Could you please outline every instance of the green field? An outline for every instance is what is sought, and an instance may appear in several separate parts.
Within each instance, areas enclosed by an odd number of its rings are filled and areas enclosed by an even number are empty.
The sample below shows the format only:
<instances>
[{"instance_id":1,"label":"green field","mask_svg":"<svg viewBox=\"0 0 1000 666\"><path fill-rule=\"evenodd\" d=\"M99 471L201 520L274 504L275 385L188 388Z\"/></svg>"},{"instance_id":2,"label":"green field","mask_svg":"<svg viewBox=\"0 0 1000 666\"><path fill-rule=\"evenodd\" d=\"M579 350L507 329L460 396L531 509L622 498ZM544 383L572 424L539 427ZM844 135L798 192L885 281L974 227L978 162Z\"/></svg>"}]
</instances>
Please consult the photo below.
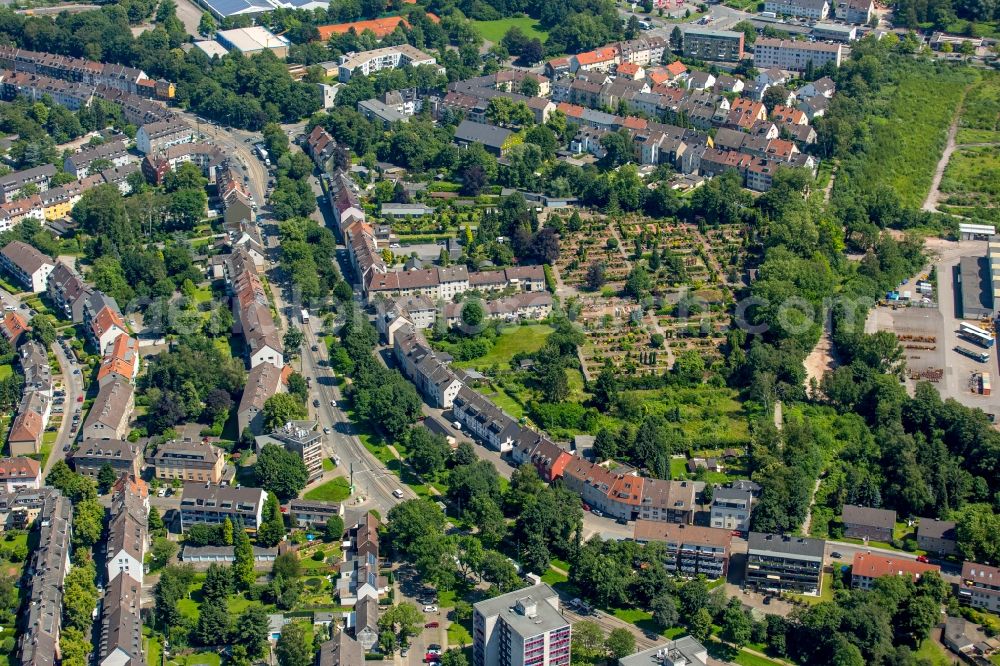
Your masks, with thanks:
<instances>
[{"instance_id":1,"label":"green field","mask_svg":"<svg viewBox=\"0 0 1000 666\"><path fill-rule=\"evenodd\" d=\"M0 381L4 380L10 377L13 373L13 367L9 364L0 365Z\"/></svg>"},{"instance_id":2,"label":"green field","mask_svg":"<svg viewBox=\"0 0 1000 666\"><path fill-rule=\"evenodd\" d=\"M475 28L484 39L497 44L512 27L519 27L524 34L531 38L538 38L544 43L547 38L547 34L536 20L529 17L514 17L491 21L472 21Z\"/></svg>"},{"instance_id":3,"label":"green field","mask_svg":"<svg viewBox=\"0 0 1000 666\"><path fill-rule=\"evenodd\" d=\"M455 363L455 367L484 369L497 365L503 367L507 367L514 356L519 353L530 353L538 351L544 344L546 339L554 330L551 326L544 324L530 324L532 325L514 326L504 328L489 353L477 359Z\"/></svg>"},{"instance_id":4,"label":"green field","mask_svg":"<svg viewBox=\"0 0 1000 666\"><path fill-rule=\"evenodd\" d=\"M343 477L337 477L307 492L303 497L308 500L335 502L339 502L348 498L350 494L350 489L348 480Z\"/></svg>"},{"instance_id":5,"label":"green field","mask_svg":"<svg viewBox=\"0 0 1000 666\"><path fill-rule=\"evenodd\" d=\"M953 662L938 643L930 639L925 639L921 644L919 649L914 655L917 659L935 666L947 666Z\"/></svg>"},{"instance_id":6,"label":"green field","mask_svg":"<svg viewBox=\"0 0 1000 666\"><path fill-rule=\"evenodd\" d=\"M968 217L994 219L995 209L1000 198L1000 151L997 146L974 147L960 148L953 153L949 161L940 185L940 190L947 195L943 201L954 212ZM983 210L982 215L976 210Z\"/></svg>"}]
</instances>

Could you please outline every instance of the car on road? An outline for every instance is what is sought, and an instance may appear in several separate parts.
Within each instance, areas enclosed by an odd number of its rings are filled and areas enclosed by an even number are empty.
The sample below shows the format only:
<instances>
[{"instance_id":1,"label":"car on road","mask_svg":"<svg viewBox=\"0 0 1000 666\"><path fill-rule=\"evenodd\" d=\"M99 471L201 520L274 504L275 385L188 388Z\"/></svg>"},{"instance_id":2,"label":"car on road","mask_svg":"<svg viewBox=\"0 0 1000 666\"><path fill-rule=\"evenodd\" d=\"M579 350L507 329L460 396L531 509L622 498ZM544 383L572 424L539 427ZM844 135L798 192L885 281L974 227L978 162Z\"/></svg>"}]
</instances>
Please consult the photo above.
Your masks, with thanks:
<instances>
[{"instance_id":1,"label":"car on road","mask_svg":"<svg viewBox=\"0 0 1000 666\"><path fill-rule=\"evenodd\" d=\"M763 600L763 604L766 605L770 605L772 597L770 596L765 596Z\"/></svg>"},{"instance_id":2,"label":"car on road","mask_svg":"<svg viewBox=\"0 0 1000 666\"><path fill-rule=\"evenodd\" d=\"M929 563L929 558L925 555L920 555L916 557L916 561L918 562L925 563Z\"/></svg>"},{"instance_id":3,"label":"car on road","mask_svg":"<svg viewBox=\"0 0 1000 666\"><path fill-rule=\"evenodd\" d=\"M330 406L332 407L336 407L336 401L335 399L331 399L330 402Z\"/></svg>"},{"instance_id":4,"label":"car on road","mask_svg":"<svg viewBox=\"0 0 1000 666\"><path fill-rule=\"evenodd\" d=\"M311 351L316 352L318 352L319 348L318 345L315 344L311 346Z\"/></svg>"},{"instance_id":5,"label":"car on road","mask_svg":"<svg viewBox=\"0 0 1000 666\"><path fill-rule=\"evenodd\" d=\"M63 447L63 452L68 452L70 449L70 445L68 444Z\"/></svg>"},{"instance_id":6,"label":"car on road","mask_svg":"<svg viewBox=\"0 0 1000 666\"><path fill-rule=\"evenodd\" d=\"M74 369L73 374L76 375L80 375L81 373L80 369Z\"/></svg>"},{"instance_id":7,"label":"car on road","mask_svg":"<svg viewBox=\"0 0 1000 666\"><path fill-rule=\"evenodd\" d=\"M439 608L435 605L427 605L423 607L423 612L428 613L437 613Z\"/></svg>"},{"instance_id":8,"label":"car on road","mask_svg":"<svg viewBox=\"0 0 1000 666\"><path fill-rule=\"evenodd\" d=\"M318 399L314 399L313 401L313 405L316 409L317 408L320 406L320 402Z\"/></svg>"},{"instance_id":9,"label":"car on road","mask_svg":"<svg viewBox=\"0 0 1000 666\"><path fill-rule=\"evenodd\" d=\"M397 498L398 499L402 499L404 495L402 490L398 488L392 492L393 496Z\"/></svg>"},{"instance_id":10,"label":"car on road","mask_svg":"<svg viewBox=\"0 0 1000 666\"><path fill-rule=\"evenodd\" d=\"M591 509L591 513L595 516L599 517L603 517L603 513L600 510L596 509Z\"/></svg>"},{"instance_id":11,"label":"car on road","mask_svg":"<svg viewBox=\"0 0 1000 666\"><path fill-rule=\"evenodd\" d=\"M324 427L323 430L324 434L328 434L327 435L331 433L331 429L328 427Z\"/></svg>"},{"instance_id":12,"label":"car on road","mask_svg":"<svg viewBox=\"0 0 1000 666\"><path fill-rule=\"evenodd\" d=\"M439 622L435 621L431 621L433 622L429 622L424 625L425 628L437 628L440 626Z\"/></svg>"},{"instance_id":13,"label":"car on road","mask_svg":"<svg viewBox=\"0 0 1000 666\"><path fill-rule=\"evenodd\" d=\"M400 652L401 657L404 657L408 656L409 652L409 648L407 647L403 647Z\"/></svg>"},{"instance_id":14,"label":"car on road","mask_svg":"<svg viewBox=\"0 0 1000 666\"><path fill-rule=\"evenodd\" d=\"M616 520L616 523L622 525L628 525L628 521L625 517L621 517Z\"/></svg>"},{"instance_id":15,"label":"car on road","mask_svg":"<svg viewBox=\"0 0 1000 666\"><path fill-rule=\"evenodd\" d=\"M831 557L834 558L841 558L843 557L842 553L841 553L837 551L832 551L831 553Z\"/></svg>"},{"instance_id":16,"label":"car on road","mask_svg":"<svg viewBox=\"0 0 1000 666\"><path fill-rule=\"evenodd\" d=\"M440 656L442 652L441 645L434 643L428 645L427 649L427 653L436 656Z\"/></svg>"}]
</instances>

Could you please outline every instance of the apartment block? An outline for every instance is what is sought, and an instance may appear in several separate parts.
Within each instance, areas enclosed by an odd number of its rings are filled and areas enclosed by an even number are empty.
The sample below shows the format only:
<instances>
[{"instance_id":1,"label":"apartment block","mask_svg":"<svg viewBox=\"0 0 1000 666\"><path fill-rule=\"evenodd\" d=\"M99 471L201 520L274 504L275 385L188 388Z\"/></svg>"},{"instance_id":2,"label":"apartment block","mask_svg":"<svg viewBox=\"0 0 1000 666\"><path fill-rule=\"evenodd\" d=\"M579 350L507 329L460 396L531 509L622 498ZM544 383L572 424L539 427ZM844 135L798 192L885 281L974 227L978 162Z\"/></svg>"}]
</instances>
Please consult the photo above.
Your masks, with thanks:
<instances>
[{"instance_id":1,"label":"apartment block","mask_svg":"<svg viewBox=\"0 0 1000 666\"><path fill-rule=\"evenodd\" d=\"M842 511L842 519L844 526L844 536L851 538L888 542L892 540L896 517L895 511L854 505L844 505Z\"/></svg>"},{"instance_id":2,"label":"apartment block","mask_svg":"<svg viewBox=\"0 0 1000 666\"><path fill-rule=\"evenodd\" d=\"M908 576L917 581L926 572L940 572L939 566L921 562L912 559L888 556L878 553L871 553L855 552L851 573L851 588L866 590L871 589L877 579L886 576Z\"/></svg>"},{"instance_id":3,"label":"apartment block","mask_svg":"<svg viewBox=\"0 0 1000 666\"><path fill-rule=\"evenodd\" d=\"M323 476L323 461L324 457L323 433L317 429L317 424L313 421L295 421L287 423L269 434L256 437L256 446L258 453L268 444L279 446L299 456L303 461L309 475L309 482L319 479Z\"/></svg>"},{"instance_id":4,"label":"apartment block","mask_svg":"<svg viewBox=\"0 0 1000 666\"><path fill-rule=\"evenodd\" d=\"M474 604L473 624L473 666L529 666L533 665L566 666L570 663L571 626L559 611L560 604L558 594L548 584L540 584L516 591Z\"/></svg>"},{"instance_id":5,"label":"apartment block","mask_svg":"<svg viewBox=\"0 0 1000 666\"><path fill-rule=\"evenodd\" d=\"M378 71L406 66L437 65L436 59L408 44L401 45L388 47L357 53L351 53L341 57L338 70L338 80L346 84L357 71L366 76Z\"/></svg>"},{"instance_id":6,"label":"apartment block","mask_svg":"<svg viewBox=\"0 0 1000 666\"><path fill-rule=\"evenodd\" d=\"M756 532L749 532L748 549L745 579L747 586L757 590L786 591L817 595L820 591L825 541L814 539Z\"/></svg>"},{"instance_id":7,"label":"apartment block","mask_svg":"<svg viewBox=\"0 0 1000 666\"><path fill-rule=\"evenodd\" d=\"M313 527L325 525L330 517L343 516L344 509L342 504L338 503L298 499L294 499L289 502L288 509L290 517L298 524Z\"/></svg>"},{"instance_id":8,"label":"apartment block","mask_svg":"<svg viewBox=\"0 0 1000 666\"><path fill-rule=\"evenodd\" d=\"M683 34L683 51L685 56L711 61L727 61L734 62L744 59L744 43L745 35L741 32L691 27L685 30Z\"/></svg>"},{"instance_id":9,"label":"apartment block","mask_svg":"<svg viewBox=\"0 0 1000 666\"><path fill-rule=\"evenodd\" d=\"M185 482L198 483L220 483L225 467L225 457L223 451L218 447L205 441L185 440L171 440L159 445L155 453L151 456L150 461L154 468L156 478L167 481L179 479Z\"/></svg>"},{"instance_id":10,"label":"apartment block","mask_svg":"<svg viewBox=\"0 0 1000 666\"><path fill-rule=\"evenodd\" d=\"M220 524L228 517L234 525L242 524L245 529L256 530L261 523L264 503L266 499L266 492L259 488L224 486L207 483L203 485L187 484L183 491L180 506L181 527L183 531L193 524L199 523Z\"/></svg>"},{"instance_id":11,"label":"apartment block","mask_svg":"<svg viewBox=\"0 0 1000 666\"><path fill-rule=\"evenodd\" d=\"M786 40L771 38L759 38L754 45L754 66L761 70L771 68L801 72L805 71L810 61L815 68L821 67L829 62L833 63L835 67L839 67L843 57L843 45L838 43L810 42Z\"/></svg>"},{"instance_id":12,"label":"apartment block","mask_svg":"<svg viewBox=\"0 0 1000 666\"><path fill-rule=\"evenodd\" d=\"M826 19L829 15L830 9L830 5L827 0L766 0L765 5L765 11L773 12L779 15L808 18L820 21Z\"/></svg>"},{"instance_id":13,"label":"apartment block","mask_svg":"<svg viewBox=\"0 0 1000 666\"><path fill-rule=\"evenodd\" d=\"M964 562L958 592L958 597L961 603L996 613L1000 611L1000 568L972 562Z\"/></svg>"},{"instance_id":14,"label":"apartment block","mask_svg":"<svg viewBox=\"0 0 1000 666\"><path fill-rule=\"evenodd\" d=\"M54 260L40 252L32 246L20 241L15 240L10 242L0 250L0 264L23 286L30 291L38 293L46 290L48 277L55 268Z\"/></svg>"},{"instance_id":15,"label":"apartment block","mask_svg":"<svg viewBox=\"0 0 1000 666\"><path fill-rule=\"evenodd\" d=\"M636 521L634 532L634 540L640 544L659 542L664 544L666 552L665 564L668 570L689 577L704 575L710 579L725 578L728 569L732 536L729 530L682 524L667 523L640 519Z\"/></svg>"},{"instance_id":16,"label":"apartment block","mask_svg":"<svg viewBox=\"0 0 1000 666\"><path fill-rule=\"evenodd\" d=\"M730 530L748 531L753 502L753 496L751 492L734 488L719 488L714 491L711 508L710 523L712 527Z\"/></svg>"},{"instance_id":17,"label":"apartment block","mask_svg":"<svg viewBox=\"0 0 1000 666\"><path fill-rule=\"evenodd\" d=\"M956 522L929 518L920 518L917 530L917 543L919 549L934 553L945 555L954 554L957 550L957 541Z\"/></svg>"},{"instance_id":18,"label":"apartment block","mask_svg":"<svg viewBox=\"0 0 1000 666\"><path fill-rule=\"evenodd\" d=\"M139 477L143 468L142 447L126 440L114 439L84 439L76 450L72 452L69 460L76 472L93 479L97 479L104 465L110 465L117 475L125 474Z\"/></svg>"}]
</instances>

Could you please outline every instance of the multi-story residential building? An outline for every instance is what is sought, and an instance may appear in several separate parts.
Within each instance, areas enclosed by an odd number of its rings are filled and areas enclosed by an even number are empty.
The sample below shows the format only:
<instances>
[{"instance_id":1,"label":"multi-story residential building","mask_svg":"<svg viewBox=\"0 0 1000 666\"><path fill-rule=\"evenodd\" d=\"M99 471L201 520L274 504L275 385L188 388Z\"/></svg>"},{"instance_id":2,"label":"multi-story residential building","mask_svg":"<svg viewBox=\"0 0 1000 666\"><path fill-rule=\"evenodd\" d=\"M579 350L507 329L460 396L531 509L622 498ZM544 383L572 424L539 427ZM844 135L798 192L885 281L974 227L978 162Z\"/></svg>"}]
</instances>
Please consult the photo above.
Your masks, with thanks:
<instances>
[{"instance_id":1,"label":"multi-story residential building","mask_svg":"<svg viewBox=\"0 0 1000 666\"><path fill-rule=\"evenodd\" d=\"M665 565L669 571L675 571L684 576L692 577L702 574L710 579L725 578L728 568L732 535L729 530L640 519L635 522L634 538L637 543L643 544L655 541L664 543L666 554Z\"/></svg>"},{"instance_id":2,"label":"multi-story residential building","mask_svg":"<svg viewBox=\"0 0 1000 666\"><path fill-rule=\"evenodd\" d=\"M609 46L578 54L570 57L571 69L573 72L584 71L598 71L607 72L612 70L620 61L617 47Z\"/></svg>"},{"instance_id":3,"label":"multi-story residential building","mask_svg":"<svg viewBox=\"0 0 1000 666\"><path fill-rule=\"evenodd\" d=\"M617 47L621 63L628 63L643 66L660 64L667 46L666 40L661 37L640 38L618 43Z\"/></svg>"},{"instance_id":4,"label":"multi-story residential building","mask_svg":"<svg viewBox=\"0 0 1000 666\"><path fill-rule=\"evenodd\" d=\"M534 265L507 268L502 270L470 272L463 266L439 267L412 271L384 272L373 271L365 289L370 303L378 293L390 297L425 296L431 299L451 300L457 295L470 290L485 292L497 291L512 287L524 292L540 292L545 290L544 271L541 266Z\"/></svg>"},{"instance_id":5,"label":"multi-story residential building","mask_svg":"<svg viewBox=\"0 0 1000 666\"><path fill-rule=\"evenodd\" d=\"M920 518L917 530L917 544L919 549L942 555L951 555L957 551L957 541L956 522L929 518Z\"/></svg>"},{"instance_id":6,"label":"multi-story residential building","mask_svg":"<svg viewBox=\"0 0 1000 666\"><path fill-rule=\"evenodd\" d=\"M88 339L102 356L107 351L118 337L122 335L129 335L121 310L114 298L98 290L94 290L89 295L82 308L83 321Z\"/></svg>"},{"instance_id":7,"label":"multi-story residential building","mask_svg":"<svg viewBox=\"0 0 1000 666\"><path fill-rule=\"evenodd\" d=\"M384 69L392 69L409 65L415 67L422 65L436 66L437 62L435 58L407 44L388 47L357 53L352 53L341 56L338 71L338 80L343 83L347 83L355 72L359 71L366 76Z\"/></svg>"},{"instance_id":8,"label":"multi-story residential building","mask_svg":"<svg viewBox=\"0 0 1000 666\"><path fill-rule=\"evenodd\" d=\"M81 432L84 439L114 439L123 440L128 436L130 420L134 409L134 386L123 378L118 377L102 385L83 424Z\"/></svg>"},{"instance_id":9,"label":"multi-story residential building","mask_svg":"<svg viewBox=\"0 0 1000 666\"><path fill-rule=\"evenodd\" d=\"M250 368L266 363L280 370L284 365L282 344L278 330L274 322L266 290L260 277L253 256L246 247L237 247L226 260L224 270L232 294L235 313L234 333L242 334L246 344Z\"/></svg>"},{"instance_id":10,"label":"multi-story residential building","mask_svg":"<svg viewBox=\"0 0 1000 666\"><path fill-rule=\"evenodd\" d=\"M491 448L501 453L512 450L515 441L521 434L521 429L515 420L477 392L463 385L453 399L452 412L457 421L463 425L470 433Z\"/></svg>"},{"instance_id":11,"label":"multi-story residential building","mask_svg":"<svg viewBox=\"0 0 1000 666\"><path fill-rule=\"evenodd\" d=\"M996 613L1000 611L1000 568L967 561L963 563L961 578L958 591L958 598L962 603Z\"/></svg>"},{"instance_id":12,"label":"multi-story residential building","mask_svg":"<svg viewBox=\"0 0 1000 666\"><path fill-rule=\"evenodd\" d=\"M855 552L851 574L851 587L855 589L870 590L877 579L884 576L908 576L917 581L926 572L940 572L939 566L906 558L893 557L877 553L871 553Z\"/></svg>"},{"instance_id":13,"label":"multi-story residential building","mask_svg":"<svg viewBox=\"0 0 1000 666\"><path fill-rule=\"evenodd\" d=\"M256 438L256 445L258 453L267 445L275 445L281 447L297 455L302 459L308 473L310 482L317 480L323 476L323 462L324 458L323 433L317 429L317 423L313 421L290 421L268 435L261 435Z\"/></svg>"},{"instance_id":14,"label":"multi-story residential building","mask_svg":"<svg viewBox=\"0 0 1000 666\"><path fill-rule=\"evenodd\" d=\"M156 451L149 459L155 470L154 475L159 479L169 481L176 479L186 482L197 483L220 483L225 469L225 456L220 448L206 441L186 440L170 440L159 445Z\"/></svg>"},{"instance_id":15,"label":"multi-story residential building","mask_svg":"<svg viewBox=\"0 0 1000 666\"><path fill-rule=\"evenodd\" d=\"M191 143L194 139L194 134L191 127L185 122L177 117L144 124L140 127L136 135L136 148L145 155L158 152L180 144Z\"/></svg>"},{"instance_id":16,"label":"multi-story residential building","mask_svg":"<svg viewBox=\"0 0 1000 666\"><path fill-rule=\"evenodd\" d=\"M142 448L139 444L119 439L84 439L76 450L71 453L70 460L76 472L93 479L97 479L104 465L110 465L118 477L123 474L139 477L143 469Z\"/></svg>"},{"instance_id":17,"label":"multi-story residential building","mask_svg":"<svg viewBox=\"0 0 1000 666\"><path fill-rule=\"evenodd\" d=\"M773 12L780 15L808 18L818 21L822 21L828 17L830 9L830 3L826 0L766 0L765 5L765 11Z\"/></svg>"},{"instance_id":18,"label":"multi-story residential building","mask_svg":"<svg viewBox=\"0 0 1000 666\"><path fill-rule=\"evenodd\" d=\"M759 590L788 591L809 594L818 594L820 589L825 545L824 540L756 532L749 532L745 580L747 586Z\"/></svg>"},{"instance_id":19,"label":"multi-story residential building","mask_svg":"<svg viewBox=\"0 0 1000 666\"><path fill-rule=\"evenodd\" d=\"M183 143L166 148L154 153L146 154L141 163L141 170L146 179L155 184L160 185L167 174L175 170L182 164L189 162L194 163L211 182L215 182L217 178L217 173L226 161L226 155L216 146L205 143Z\"/></svg>"},{"instance_id":20,"label":"multi-story residential building","mask_svg":"<svg viewBox=\"0 0 1000 666\"><path fill-rule=\"evenodd\" d=\"M248 429L255 434L263 432L263 410L267 399L281 391L283 387L280 370L271 363L263 363L250 368L237 411L238 425L241 434Z\"/></svg>"},{"instance_id":21,"label":"multi-story residential building","mask_svg":"<svg viewBox=\"0 0 1000 666\"><path fill-rule=\"evenodd\" d=\"M229 518L234 525L241 523L246 529L256 530L262 522L262 513L267 494L262 489L230 486L221 486L208 483L204 484L188 484L184 486L180 507L181 526L182 531L191 525L199 523L218 524Z\"/></svg>"},{"instance_id":22,"label":"multi-story residential building","mask_svg":"<svg viewBox=\"0 0 1000 666\"><path fill-rule=\"evenodd\" d=\"M353 632L355 639L365 652L370 652L378 641L379 629L378 625L379 611L378 598L369 596L358 600L353 610L348 617L348 623Z\"/></svg>"},{"instance_id":23,"label":"multi-story residential building","mask_svg":"<svg viewBox=\"0 0 1000 666\"><path fill-rule=\"evenodd\" d=\"M37 489L24 488L8 493L0 492L0 531L11 529L29 529L41 514L47 499L54 489L43 486Z\"/></svg>"},{"instance_id":24,"label":"multi-story residential building","mask_svg":"<svg viewBox=\"0 0 1000 666\"><path fill-rule=\"evenodd\" d=\"M41 102L46 96L55 103L75 111L90 105L94 96L94 87L89 85L61 80L41 75L24 72L2 71L0 75L0 90L4 99L11 100L17 97L23 97L35 102Z\"/></svg>"},{"instance_id":25,"label":"multi-story residential building","mask_svg":"<svg viewBox=\"0 0 1000 666\"><path fill-rule=\"evenodd\" d=\"M28 568L34 575L25 577L26 590L23 586L22 591L26 597L22 622L23 630L18 637L18 651L20 663L47 666L57 664L60 653L59 644L62 626L64 580L70 569L70 546L72 538L72 504L56 490L50 490L39 496L38 518L37 522L39 535L38 545L32 552Z\"/></svg>"},{"instance_id":26,"label":"multi-story residential building","mask_svg":"<svg viewBox=\"0 0 1000 666\"><path fill-rule=\"evenodd\" d=\"M708 653L706 648L691 636L686 636L628 656L618 660L619 666L707 666L708 660Z\"/></svg>"},{"instance_id":27,"label":"multi-story residential building","mask_svg":"<svg viewBox=\"0 0 1000 666\"><path fill-rule=\"evenodd\" d=\"M7 441L10 454L16 456L30 455L41 452L42 437L47 424L51 408L51 399L39 391L28 391L23 396L19 404L17 414L12 422Z\"/></svg>"},{"instance_id":28,"label":"multi-story residential building","mask_svg":"<svg viewBox=\"0 0 1000 666\"><path fill-rule=\"evenodd\" d=\"M689 524L693 522L698 498L705 486L704 482L681 480L666 480L647 478L642 489L641 501L638 507L638 517L642 519L672 523Z\"/></svg>"},{"instance_id":29,"label":"multi-story residential building","mask_svg":"<svg viewBox=\"0 0 1000 666\"><path fill-rule=\"evenodd\" d=\"M144 558L149 539L148 528L149 496L147 484L139 478L122 475L113 486L106 553L107 581L113 581L120 576L129 577L142 585L144 574Z\"/></svg>"},{"instance_id":30,"label":"multi-story residential building","mask_svg":"<svg viewBox=\"0 0 1000 666\"><path fill-rule=\"evenodd\" d=\"M98 369L97 378L99 385L111 381L116 377L121 377L130 381L135 379L139 370L139 351L138 340L126 334L119 334L107 349Z\"/></svg>"},{"instance_id":31,"label":"multi-story residential building","mask_svg":"<svg viewBox=\"0 0 1000 666\"><path fill-rule=\"evenodd\" d=\"M753 495L748 491L731 488L717 488L714 492L711 506L710 523L712 527L729 530L748 531L753 502Z\"/></svg>"},{"instance_id":32,"label":"multi-story residential building","mask_svg":"<svg viewBox=\"0 0 1000 666\"><path fill-rule=\"evenodd\" d=\"M559 596L548 584L540 584L516 591L474 604L473 629L473 666L527 666L538 664L549 666L568 666L570 659L571 625L561 614Z\"/></svg>"},{"instance_id":33,"label":"multi-story residential building","mask_svg":"<svg viewBox=\"0 0 1000 666\"><path fill-rule=\"evenodd\" d=\"M76 323L82 322L85 301L93 290L74 270L61 261L57 261L47 283L47 294L64 317Z\"/></svg>"},{"instance_id":34,"label":"multi-story residential building","mask_svg":"<svg viewBox=\"0 0 1000 666\"><path fill-rule=\"evenodd\" d=\"M843 55L843 45L838 43L812 42L785 40L773 38L759 38L754 45L754 62L757 69L775 68L792 71L802 72L806 70L810 61L815 68L821 67L828 63L832 63L836 67L840 66Z\"/></svg>"},{"instance_id":35,"label":"multi-story residential building","mask_svg":"<svg viewBox=\"0 0 1000 666\"><path fill-rule=\"evenodd\" d=\"M142 633L143 627L141 616L141 583L130 575L124 574L117 577L109 583L103 599L98 662L98 666L142 666L145 662L143 651L144 638Z\"/></svg>"},{"instance_id":36,"label":"multi-story residential building","mask_svg":"<svg viewBox=\"0 0 1000 666\"><path fill-rule=\"evenodd\" d=\"M412 326L403 326L394 337L395 342L394 349L395 355L401 366L404 374L412 381L433 406L445 409L452 407L462 385L455 375L431 348L418 330Z\"/></svg>"},{"instance_id":37,"label":"multi-story residential building","mask_svg":"<svg viewBox=\"0 0 1000 666\"><path fill-rule=\"evenodd\" d=\"M54 396L54 385L50 366L48 360L47 348L40 342L32 340L22 344L18 352L19 360L24 378L24 392L38 392L50 398Z\"/></svg>"},{"instance_id":38,"label":"multi-story residential building","mask_svg":"<svg viewBox=\"0 0 1000 666\"><path fill-rule=\"evenodd\" d=\"M294 499L289 502L288 508L289 514L296 524L312 527L325 526L330 517L343 516L344 512L343 505L338 503L298 499Z\"/></svg>"},{"instance_id":39,"label":"multi-story residential building","mask_svg":"<svg viewBox=\"0 0 1000 666\"><path fill-rule=\"evenodd\" d=\"M15 240L7 244L0 252L0 263L19 283L32 292L38 293L46 290L48 277L55 268L55 262L49 257L43 254L33 247L21 241Z\"/></svg>"},{"instance_id":40,"label":"multi-story residential building","mask_svg":"<svg viewBox=\"0 0 1000 666\"><path fill-rule=\"evenodd\" d=\"M712 61L728 61L732 62L742 60L744 56L744 43L745 35L741 32L692 27L688 27L683 34L683 51L685 56Z\"/></svg>"},{"instance_id":41,"label":"multi-story residential building","mask_svg":"<svg viewBox=\"0 0 1000 666\"><path fill-rule=\"evenodd\" d=\"M5 311L0 322L0 335L11 344L11 347L16 348L21 337L30 330L28 320L16 311Z\"/></svg>"},{"instance_id":42,"label":"multi-story residential building","mask_svg":"<svg viewBox=\"0 0 1000 666\"><path fill-rule=\"evenodd\" d=\"M873 0L837 0L835 4L835 15L837 19L849 23L865 25L870 23L875 14L875 6Z\"/></svg>"},{"instance_id":43,"label":"multi-story residential building","mask_svg":"<svg viewBox=\"0 0 1000 666\"><path fill-rule=\"evenodd\" d=\"M896 511L851 505L844 505L842 511L842 519L844 526L844 536L851 538L889 542L893 539L893 531L895 526L896 516Z\"/></svg>"},{"instance_id":44,"label":"multi-story residential building","mask_svg":"<svg viewBox=\"0 0 1000 666\"><path fill-rule=\"evenodd\" d=\"M40 191L48 190L50 180L56 173L56 167L50 163L16 172L9 173L0 177L0 202L7 203L19 196L27 186L31 186Z\"/></svg>"},{"instance_id":45,"label":"multi-story residential building","mask_svg":"<svg viewBox=\"0 0 1000 666\"><path fill-rule=\"evenodd\" d=\"M7 493L12 493L21 489L37 489L41 487L41 468L39 462L31 458L23 457L0 458L0 489Z\"/></svg>"},{"instance_id":46,"label":"multi-story residential building","mask_svg":"<svg viewBox=\"0 0 1000 666\"><path fill-rule=\"evenodd\" d=\"M129 153L124 140L120 139L114 139L104 143L84 149L67 157L64 161L63 170L72 174L79 179L91 174L91 165L98 161L105 161L115 167L120 167L138 160Z\"/></svg>"}]
</instances>

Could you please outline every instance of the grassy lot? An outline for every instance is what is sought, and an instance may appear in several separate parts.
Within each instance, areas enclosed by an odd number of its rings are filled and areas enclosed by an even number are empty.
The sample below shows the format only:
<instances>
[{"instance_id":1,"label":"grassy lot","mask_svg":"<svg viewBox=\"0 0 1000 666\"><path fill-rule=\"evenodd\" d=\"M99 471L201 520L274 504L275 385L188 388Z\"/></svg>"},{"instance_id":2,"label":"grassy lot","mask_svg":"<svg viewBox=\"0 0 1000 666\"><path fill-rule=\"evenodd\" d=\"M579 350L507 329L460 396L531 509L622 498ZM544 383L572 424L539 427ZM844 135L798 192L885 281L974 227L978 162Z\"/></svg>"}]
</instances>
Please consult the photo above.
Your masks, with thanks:
<instances>
[{"instance_id":1,"label":"grassy lot","mask_svg":"<svg viewBox=\"0 0 1000 666\"><path fill-rule=\"evenodd\" d=\"M1000 152L995 146L961 148L955 151L949 161L940 185L941 192L946 193L945 203L953 207L977 207L990 208L995 207L1000 196ZM959 214L975 217L977 215L959 210Z\"/></svg>"},{"instance_id":2,"label":"grassy lot","mask_svg":"<svg viewBox=\"0 0 1000 666\"><path fill-rule=\"evenodd\" d=\"M0 381L4 380L10 377L13 373L13 367L9 364L2 364L0 367Z\"/></svg>"},{"instance_id":3,"label":"grassy lot","mask_svg":"<svg viewBox=\"0 0 1000 666\"><path fill-rule=\"evenodd\" d=\"M514 356L519 353L532 353L537 351L544 345L545 341L554 329L546 324L533 324L521 326L513 326L504 328L489 353L479 358L470 361L456 362L455 367L484 369L497 365L503 367L507 367Z\"/></svg>"},{"instance_id":4,"label":"grassy lot","mask_svg":"<svg viewBox=\"0 0 1000 666\"><path fill-rule=\"evenodd\" d=\"M953 662L938 643L928 638L923 641L919 649L915 654L915 658L923 663L929 664L932 666L950 666Z\"/></svg>"},{"instance_id":5,"label":"grassy lot","mask_svg":"<svg viewBox=\"0 0 1000 666\"><path fill-rule=\"evenodd\" d=\"M350 494L349 481L343 477L337 477L309 491L305 494L304 498L309 500L335 502L339 502L348 498Z\"/></svg>"},{"instance_id":6,"label":"grassy lot","mask_svg":"<svg viewBox=\"0 0 1000 666\"><path fill-rule=\"evenodd\" d=\"M335 465L332 460L328 458L323 458L323 471L332 471L335 469Z\"/></svg>"},{"instance_id":7,"label":"grassy lot","mask_svg":"<svg viewBox=\"0 0 1000 666\"><path fill-rule=\"evenodd\" d=\"M462 624L453 622L449 626L447 630L449 646L472 645L472 637L470 629Z\"/></svg>"},{"instance_id":8,"label":"grassy lot","mask_svg":"<svg viewBox=\"0 0 1000 666\"><path fill-rule=\"evenodd\" d=\"M1000 143L1000 131L984 129L960 128L956 134L956 144L983 143Z\"/></svg>"},{"instance_id":9,"label":"grassy lot","mask_svg":"<svg viewBox=\"0 0 1000 666\"><path fill-rule=\"evenodd\" d=\"M544 43L547 38L547 34L536 20L529 17L512 17L499 20L489 21L472 21L475 28L484 39L497 44L512 27L519 27L524 34L530 38L538 38Z\"/></svg>"}]
</instances>

